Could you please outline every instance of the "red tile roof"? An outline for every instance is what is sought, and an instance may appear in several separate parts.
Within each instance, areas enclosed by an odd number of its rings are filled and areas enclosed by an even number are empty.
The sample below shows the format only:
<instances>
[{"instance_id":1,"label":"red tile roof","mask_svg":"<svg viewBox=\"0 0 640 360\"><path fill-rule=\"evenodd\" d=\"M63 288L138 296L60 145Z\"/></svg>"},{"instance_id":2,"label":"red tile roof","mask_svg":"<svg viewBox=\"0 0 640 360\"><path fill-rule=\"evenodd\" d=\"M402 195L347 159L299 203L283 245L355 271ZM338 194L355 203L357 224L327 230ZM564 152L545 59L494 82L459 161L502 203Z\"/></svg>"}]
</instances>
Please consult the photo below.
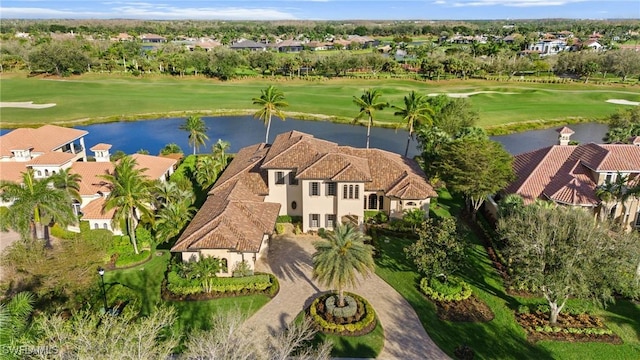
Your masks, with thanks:
<instances>
[{"instance_id":1,"label":"red tile roof","mask_svg":"<svg viewBox=\"0 0 640 360\"><path fill-rule=\"evenodd\" d=\"M37 129L27 128L18 128L0 137L0 156L12 157L11 150L21 149L22 150L32 148L34 152L40 152L44 153L53 151L68 143L72 142L88 134L87 131L53 125L45 125Z\"/></svg>"},{"instance_id":2,"label":"red tile roof","mask_svg":"<svg viewBox=\"0 0 640 360\"><path fill-rule=\"evenodd\" d=\"M577 146L552 146L515 156L513 166L517 179L505 189L505 193L516 193L521 195L527 204L538 198L550 199L561 203L586 206L596 206L600 201L595 195L595 189L597 185L597 175L593 172L625 172L640 173L640 147L626 144L595 144L591 143Z\"/></svg>"},{"instance_id":3,"label":"red tile roof","mask_svg":"<svg viewBox=\"0 0 640 360\"><path fill-rule=\"evenodd\" d=\"M22 173L26 172L27 170L26 166L26 162L2 161L0 164L0 180L6 181L10 181L18 183L22 183Z\"/></svg>"},{"instance_id":4,"label":"red tile roof","mask_svg":"<svg viewBox=\"0 0 640 360\"><path fill-rule=\"evenodd\" d=\"M111 144L101 143L99 143L90 148L91 151L102 151L109 150L113 147L112 146Z\"/></svg>"},{"instance_id":5,"label":"red tile roof","mask_svg":"<svg viewBox=\"0 0 640 360\"><path fill-rule=\"evenodd\" d=\"M28 165L38 165L42 166L46 165L55 166L60 166L70 161L76 157L76 155L71 153L56 151L52 152L49 152L42 155L36 157L27 162Z\"/></svg>"},{"instance_id":6,"label":"red tile roof","mask_svg":"<svg viewBox=\"0 0 640 360\"><path fill-rule=\"evenodd\" d=\"M571 135L575 133L576 132L566 126L561 128L555 130L562 135Z\"/></svg>"},{"instance_id":7,"label":"red tile roof","mask_svg":"<svg viewBox=\"0 0 640 360\"><path fill-rule=\"evenodd\" d=\"M96 194L100 192L102 193L106 193L110 192L107 181L101 177L101 175L112 174L114 169L113 163L109 162L74 162L71 167L70 172L71 173L79 174L81 176L80 187L80 194L84 196L88 196Z\"/></svg>"},{"instance_id":8,"label":"red tile roof","mask_svg":"<svg viewBox=\"0 0 640 360\"><path fill-rule=\"evenodd\" d=\"M116 208L106 211L102 211L106 200L103 196L92 201L83 208L82 207L83 220L108 220L112 219L115 213Z\"/></svg>"},{"instance_id":9,"label":"red tile roof","mask_svg":"<svg viewBox=\"0 0 640 360\"><path fill-rule=\"evenodd\" d=\"M159 179L177 163L177 160L165 157L141 154L137 154L130 155L136 162L137 164L136 168L141 169L146 169L142 174L150 179L155 180Z\"/></svg>"}]
</instances>

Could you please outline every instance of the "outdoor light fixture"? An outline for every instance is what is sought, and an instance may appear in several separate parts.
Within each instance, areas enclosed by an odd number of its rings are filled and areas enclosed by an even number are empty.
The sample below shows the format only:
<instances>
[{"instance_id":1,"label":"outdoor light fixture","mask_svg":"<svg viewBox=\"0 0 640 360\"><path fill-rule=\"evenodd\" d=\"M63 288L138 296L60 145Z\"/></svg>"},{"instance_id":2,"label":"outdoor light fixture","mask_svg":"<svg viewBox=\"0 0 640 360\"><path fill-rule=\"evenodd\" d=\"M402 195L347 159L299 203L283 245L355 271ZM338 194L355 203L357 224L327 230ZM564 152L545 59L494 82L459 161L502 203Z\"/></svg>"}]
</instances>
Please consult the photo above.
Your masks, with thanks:
<instances>
[{"instance_id":1,"label":"outdoor light fixture","mask_svg":"<svg viewBox=\"0 0 640 360\"><path fill-rule=\"evenodd\" d=\"M101 267L100 266L97 270L99 275L101 279L102 289L104 305L105 312L107 312L107 303L105 287L104 280L104 276L105 270Z\"/></svg>"}]
</instances>

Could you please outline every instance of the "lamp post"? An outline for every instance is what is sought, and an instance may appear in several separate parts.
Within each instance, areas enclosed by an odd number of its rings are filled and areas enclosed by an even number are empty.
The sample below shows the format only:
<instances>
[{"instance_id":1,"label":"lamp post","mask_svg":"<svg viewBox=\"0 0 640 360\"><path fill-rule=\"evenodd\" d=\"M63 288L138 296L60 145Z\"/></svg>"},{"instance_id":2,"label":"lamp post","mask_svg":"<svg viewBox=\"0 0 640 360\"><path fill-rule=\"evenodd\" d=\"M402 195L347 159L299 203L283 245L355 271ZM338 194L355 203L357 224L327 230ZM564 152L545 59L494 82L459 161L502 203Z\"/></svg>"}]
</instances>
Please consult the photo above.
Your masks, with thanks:
<instances>
[{"instance_id":1,"label":"lamp post","mask_svg":"<svg viewBox=\"0 0 640 360\"><path fill-rule=\"evenodd\" d=\"M101 279L102 289L104 305L105 313L107 312L107 301L105 287L104 280L104 276L105 270L101 267L99 267L97 271Z\"/></svg>"}]
</instances>

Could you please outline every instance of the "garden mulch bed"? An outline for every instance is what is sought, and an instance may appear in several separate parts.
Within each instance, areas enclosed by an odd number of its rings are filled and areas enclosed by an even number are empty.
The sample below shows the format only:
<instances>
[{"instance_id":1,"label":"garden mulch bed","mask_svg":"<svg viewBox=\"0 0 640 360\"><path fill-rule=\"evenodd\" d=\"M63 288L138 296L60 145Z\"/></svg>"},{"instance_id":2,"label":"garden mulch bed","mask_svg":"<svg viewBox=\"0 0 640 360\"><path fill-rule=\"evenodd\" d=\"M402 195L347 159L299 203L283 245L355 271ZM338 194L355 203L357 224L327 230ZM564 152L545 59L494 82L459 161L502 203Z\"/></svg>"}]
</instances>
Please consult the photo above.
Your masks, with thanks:
<instances>
[{"instance_id":1,"label":"garden mulch bed","mask_svg":"<svg viewBox=\"0 0 640 360\"><path fill-rule=\"evenodd\" d=\"M448 321L459 322L490 322L495 316L491 309L481 300L472 294L469 298L461 301L445 302L435 302L437 309L437 314L439 319Z\"/></svg>"},{"instance_id":2,"label":"garden mulch bed","mask_svg":"<svg viewBox=\"0 0 640 360\"><path fill-rule=\"evenodd\" d=\"M533 313L516 314L516 321L523 327L527 333L527 339L531 342L546 340L577 342L601 342L615 344L622 344L622 340L617 334L591 334L581 333L551 332L535 331L536 327L541 327L550 326L548 318L548 314L538 311ZM574 328L583 329L607 329L602 320L597 317L587 314L574 315L560 313L555 327L562 329Z\"/></svg>"}]
</instances>

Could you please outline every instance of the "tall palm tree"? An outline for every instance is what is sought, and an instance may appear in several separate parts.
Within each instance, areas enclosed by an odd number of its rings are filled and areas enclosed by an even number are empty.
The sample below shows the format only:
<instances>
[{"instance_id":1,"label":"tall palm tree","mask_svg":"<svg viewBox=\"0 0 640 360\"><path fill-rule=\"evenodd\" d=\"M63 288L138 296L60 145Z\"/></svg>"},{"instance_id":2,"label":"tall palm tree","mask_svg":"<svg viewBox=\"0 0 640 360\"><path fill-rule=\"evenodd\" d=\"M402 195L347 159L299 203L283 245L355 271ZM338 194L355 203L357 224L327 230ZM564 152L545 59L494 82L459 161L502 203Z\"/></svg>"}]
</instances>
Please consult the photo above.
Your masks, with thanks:
<instances>
[{"instance_id":1,"label":"tall palm tree","mask_svg":"<svg viewBox=\"0 0 640 360\"><path fill-rule=\"evenodd\" d=\"M154 226L156 238L160 244L168 241L178 235L191 219L195 210L188 199L184 201L172 202L167 204L157 212Z\"/></svg>"},{"instance_id":2,"label":"tall palm tree","mask_svg":"<svg viewBox=\"0 0 640 360\"><path fill-rule=\"evenodd\" d=\"M326 240L317 241L313 243L316 251L312 256L313 264L313 279L317 279L322 285L335 287L338 292L338 306L344 306L344 287L357 285L356 272L366 276L374 270L375 264L372 256L373 246L363 243L367 237L352 224L338 224L333 231L328 233Z\"/></svg>"},{"instance_id":3,"label":"tall palm tree","mask_svg":"<svg viewBox=\"0 0 640 360\"><path fill-rule=\"evenodd\" d=\"M404 107L392 106L399 111L394 112L394 116L401 116L408 129L408 137L404 156L407 157L410 143L413 137L414 131L414 126L423 125L432 125L434 112L430 105L426 100L426 96L417 94L415 91L411 91L408 96L403 97Z\"/></svg>"},{"instance_id":4,"label":"tall palm tree","mask_svg":"<svg viewBox=\"0 0 640 360\"><path fill-rule=\"evenodd\" d=\"M201 156L197 159L195 171L195 178L196 182L200 185L202 189L206 189L210 187L216 180L221 171L223 170L226 165L226 160L222 162L218 159L208 155L206 156Z\"/></svg>"},{"instance_id":5,"label":"tall palm tree","mask_svg":"<svg viewBox=\"0 0 640 360\"><path fill-rule=\"evenodd\" d=\"M227 157L226 151L230 148L230 143L221 139L217 139L219 140L212 146L212 153L216 159L217 158L221 163L226 163Z\"/></svg>"},{"instance_id":6,"label":"tall palm tree","mask_svg":"<svg viewBox=\"0 0 640 360\"><path fill-rule=\"evenodd\" d=\"M127 227L126 231L130 237L135 253L139 253L136 240L135 230L139 221L140 217L152 218L151 211L151 182L142 174L148 169L142 168L136 168L136 160L129 156L124 156L115 167L113 174L100 175L101 177L110 183L110 192L103 207L103 211L108 211L115 208L115 212L112 222L112 227L117 228L120 223L124 221Z\"/></svg>"},{"instance_id":7,"label":"tall palm tree","mask_svg":"<svg viewBox=\"0 0 640 360\"><path fill-rule=\"evenodd\" d=\"M354 120L355 123L360 119L366 116L368 118L367 127L367 133L366 148L369 149L370 137L370 129L373 123L375 115L375 111L384 109L390 105L388 103L379 101L381 94L378 89L367 89L359 98L354 96L353 101L360 109L360 111Z\"/></svg>"},{"instance_id":8,"label":"tall palm tree","mask_svg":"<svg viewBox=\"0 0 640 360\"><path fill-rule=\"evenodd\" d=\"M82 201L80 193L80 189L81 175L76 173L71 173L69 170L71 169L63 169L49 178L55 188L65 191L69 195L71 199L76 200L80 203Z\"/></svg>"},{"instance_id":9,"label":"tall palm tree","mask_svg":"<svg viewBox=\"0 0 640 360\"><path fill-rule=\"evenodd\" d=\"M71 199L66 192L49 186L50 179L35 179L33 170L29 169L22 174L22 183L4 181L0 182L0 188L1 196L4 201L13 201L7 214L6 223L21 234L23 238L28 238L30 230L34 239L40 234L46 237L46 227L54 222L64 226L74 223L76 219L70 204Z\"/></svg>"},{"instance_id":10,"label":"tall palm tree","mask_svg":"<svg viewBox=\"0 0 640 360\"><path fill-rule=\"evenodd\" d=\"M188 143L193 146L193 154L195 155L198 148L204 144L209 139L206 133L208 129L205 123L199 116L194 115L187 118L184 124L179 127L182 130L189 132Z\"/></svg>"},{"instance_id":11,"label":"tall palm tree","mask_svg":"<svg viewBox=\"0 0 640 360\"><path fill-rule=\"evenodd\" d=\"M32 293L28 292L20 292L11 298L9 302L5 304L0 304L0 346L9 346L17 348L19 346L25 344L28 336L29 328L29 319L34 309L34 297ZM15 358L9 354L8 359L15 359L19 358L16 354Z\"/></svg>"},{"instance_id":12,"label":"tall palm tree","mask_svg":"<svg viewBox=\"0 0 640 360\"><path fill-rule=\"evenodd\" d=\"M271 123L271 119L273 115L285 120L285 115L281 108L287 107L288 103L284 101L285 99L283 92L272 85L261 91L261 97L252 99L254 105L259 105L260 109L254 114L254 117L263 121L266 126L266 130L265 143L268 143L269 133Z\"/></svg>"}]
</instances>

